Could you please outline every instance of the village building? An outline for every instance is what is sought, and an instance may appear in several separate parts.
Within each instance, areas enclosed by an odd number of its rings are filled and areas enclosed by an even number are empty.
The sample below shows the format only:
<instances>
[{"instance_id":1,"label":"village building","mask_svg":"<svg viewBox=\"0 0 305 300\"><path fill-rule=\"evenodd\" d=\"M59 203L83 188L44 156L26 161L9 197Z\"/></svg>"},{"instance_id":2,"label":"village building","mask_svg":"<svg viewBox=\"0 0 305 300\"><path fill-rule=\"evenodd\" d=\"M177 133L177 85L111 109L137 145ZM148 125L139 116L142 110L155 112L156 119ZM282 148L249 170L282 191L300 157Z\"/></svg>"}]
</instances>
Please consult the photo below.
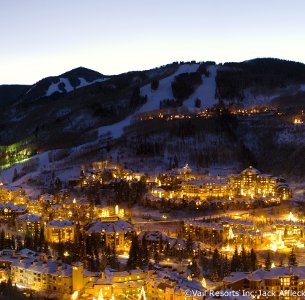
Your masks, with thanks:
<instances>
[{"instance_id":1,"label":"village building","mask_svg":"<svg viewBox=\"0 0 305 300\"><path fill-rule=\"evenodd\" d=\"M0 204L0 221L5 223L14 224L17 217L27 212L27 208L25 206L21 205L16 205L9 203L5 203L7 204Z\"/></svg>"},{"instance_id":2,"label":"village building","mask_svg":"<svg viewBox=\"0 0 305 300\"><path fill-rule=\"evenodd\" d=\"M89 281L85 286L85 292L97 298L97 300L99 296L105 299L127 299L125 298L137 299L143 292L145 295L145 285L147 276L147 272L142 270L118 271L114 271L106 269L105 271L102 271L99 277L94 279L94 281Z\"/></svg>"},{"instance_id":3,"label":"village building","mask_svg":"<svg viewBox=\"0 0 305 300\"><path fill-rule=\"evenodd\" d=\"M304 298L305 280L305 266L288 266L284 267L275 267L268 270L259 269L253 272L232 272L230 276L223 278L223 283L225 288L229 288L233 290L240 291L242 290L252 292L254 297L258 299L285 299L290 300L295 299L299 300Z\"/></svg>"},{"instance_id":4,"label":"village building","mask_svg":"<svg viewBox=\"0 0 305 300\"><path fill-rule=\"evenodd\" d=\"M0 202L3 203L10 203L18 205L21 204L25 204L27 201L27 197L25 192L21 187L17 187L5 185L0 185Z\"/></svg>"},{"instance_id":5,"label":"village building","mask_svg":"<svg viewBox=\"0 0 305 300\"><path fill-rule=\"evenodd\" d=\"M40 199L39 199L42 204L47 205L52 205L56 204L56 200L54 196L54 195L46 193L44 195L43 193L40 197Z\"/></svg>"},{"instance_id":6,"label":"village building","mask_svg":"<svg viewBox=\"0 0 305 300\"><path fill-rule=\"evenodd\" d=\"M250 167L244 170L239 174L234 174L230 175L225 178L220 178L219 176L215 179L204 179L200 180L196 179L192 180L182 181L181 186L183 197L187 199L197 198L201 200L223 199L244 198L257 198L271 196L277 196L283 200L287 200L291 195L291 193L287 183L285 183L284 179L268 174L261 174L257 169Z\"/></svg>"},{"instance_id":7,"label":"village building","mask_svg":"<svg viewBox=\"0 0 305 300\"><path fill-rule=\"evenodd\" d=\"M186 239L189 235L193 240L197 240L202 241L208 238L212 240L218 240L230 242L235 243L240 243L251 246L256 246L260 244L262 239L262 233L256 229L255 225L251 222L243 220L238 220L227 218L222 218L209 222L206 220L203 221L199 220L185 220L183 230L183 235Z\"/></svg>"},{"instance_id":8,"label":"village building","mask_svg":"<svg viewBox=\"0 0 305 300\"><path fill-rule=\"evenodd\" d=\"M203 296L205 295L206 289L203 285L204 285L204 281L194 280L187 280L185 272L179 273L177 270L170 267L158 270L148 270L148 274L146 282L147 288L147 293L146 295L147 299L155 300L159 299L174 300L182 300L189 299L191 300L204 299ZM194 292L187 296L186 292L191 290Z\"/></svg>"},{"instance_id":9,"label":"village building","mask_svg":"<svg viewBox=\"0 0 305 300\"><path fill-rule=\"evenodd\" d=\"M84 226L85 233L89 235L94 234L99 234L102 244L106 246L111 248L115 247L116 250L126 251L129 250L129 246L131 241L131 238L135 231L134 227L128 222L123 220L116 216L111 216L107 217L105 216L94 221Z\"/></svg>"},{"instance_id":10,"label":"village building","mask_svg":"<svg viewBox=\"0 0 305 300\"><path fill-rule=\"evenodd\" d=\"M75 225L74 221L64 220L61 219L57 220L53 220L48 222L45 227L45 237L46 241L51 242L59 243L60 242L66 242L74 240L75 230L76 225Z\"/></svg>"},{"instance_id":11,"label":"village building","mask_svg":"<svg viewBox=\"0 0 305 300\"><path fill-rule=\"evenodd\" d=\"M27 234L27 233L33 235L37 232L39 233L40 231L43 227L44 222L43 221L43 217L38 215L32 214L27 214L29 213L22 215L17 217L15 222L16 226L16 231L20 233Z\"/></svg>"}]
</instances>

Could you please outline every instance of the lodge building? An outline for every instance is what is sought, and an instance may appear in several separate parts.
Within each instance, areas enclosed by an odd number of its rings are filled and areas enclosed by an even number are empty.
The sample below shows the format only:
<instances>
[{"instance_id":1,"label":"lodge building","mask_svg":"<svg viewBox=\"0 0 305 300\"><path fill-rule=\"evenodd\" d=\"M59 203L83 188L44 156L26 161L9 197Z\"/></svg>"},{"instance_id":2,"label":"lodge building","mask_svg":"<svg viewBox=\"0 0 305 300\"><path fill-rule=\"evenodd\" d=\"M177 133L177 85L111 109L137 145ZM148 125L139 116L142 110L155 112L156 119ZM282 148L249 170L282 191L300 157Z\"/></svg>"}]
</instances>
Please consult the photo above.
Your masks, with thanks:
<instances>
[{"instance_id":1,"label":"lodge building","mask_svg":"<svg viewBox=\"0 0 305 300\"><path fill-rule=\"evenodd\" d=\"M304 299L305 281L305 266L288 266L284 267L275 267L268 270L259 269L253 272L232 272L230 276L223 278L223 283L225 288L230 288L237 291L243 290L253 292L257 299L262 299L277 300L275 299L297 300Z\"/></svg>"},{"instance_id":2,"label":"lodge building","mask_svg":"<svg viewBox=\"0 0 305 300\"><path fill-rule=\"evenodd\" d=\"M181 184L182 193L183 197L190 198L197 198L201 200L243 198L255 198L271 196L278 196L280 199L285 200L289 199L291 195L288 185L283 178L278 177L268 174L262 174L256 169L250 166L250 167L244 170L239 174L233 174L223 178L218 177L217 179L183 181Z\"/></svg>"}]
</instances>

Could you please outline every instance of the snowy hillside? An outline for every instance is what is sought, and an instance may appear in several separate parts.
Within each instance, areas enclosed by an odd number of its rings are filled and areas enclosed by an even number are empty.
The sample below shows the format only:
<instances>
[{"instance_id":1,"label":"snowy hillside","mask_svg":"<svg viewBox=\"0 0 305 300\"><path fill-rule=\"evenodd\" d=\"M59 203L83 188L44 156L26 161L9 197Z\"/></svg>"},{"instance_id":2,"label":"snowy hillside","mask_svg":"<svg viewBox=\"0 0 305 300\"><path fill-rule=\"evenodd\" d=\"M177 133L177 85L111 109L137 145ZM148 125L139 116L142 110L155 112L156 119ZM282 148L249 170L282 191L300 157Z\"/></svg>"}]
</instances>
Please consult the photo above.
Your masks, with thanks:
<instances>
[{"instance_id":1,"label":"snowy hillside","mask_svg":"<svg viewBox=\"0 0 305 300\"><path fill-rule=\"evenodd\" d=\"M148 101L141 108L132 115L128 117L124 120L120 122L113 125L109 126L100 127L98 131L100 136L109 133L112 138L116 138L120 137L123 133L123 128L129 125L131 121L136 114L141 113L147 112L159 109L160 101L166 99L170 99L174 98L172 92L171 83L174 79L174 77L182 73L191 72L196 72L200 64L186 64L180 66L176 72L172 75L165 78L159 81L159 86L157 90L153 91L150 84L143 86L140 90L142 96L147 95ZM184 101L183 106L194 109L194 101L197 97L202 100L202 109L209 108L217 103L214 97L216 84L215 79L217 72L217 66L211 66L207 69L211 72L211 76L207 78L204 76L202 76L203 80L203 84L198 87L192 95L188 99Z\"/></svg>"},{"instance_id":2,"label":"snowy hillside","mask_svg":"<svg viewBox=\"0 0 305 300\"><path fill-rule=\"evenodd\" d=\"M177 71L172 75L164 79L160 80L159 84L159 88L155 91L151 90L151 85L149 84L141 88L141 95L147 95L148 99L147 103L140 108L139 113L141 113L153 110L159 109L159 105L161 100L168 99L174 99L172 91L171 84L174 79L174 77L182 73L187 73L196 72L200 64L193 64L191 65L181 65ZM188 99L184 101L183 106L186 107L194 108L194 101L197 97L202 100L202 108L204 109L212 106L217 103L214 98L215 90L216 85L215 80L217 70L217 66L211 66L207 69L211 72L211 76L207 78L204 76L202 76L203 84L199 86L193 94Z\"/></svg>"},{"instance_id":3,"label":"snowy hillside","mask_svg":"<svg viewBox=\"0 0 305 300\"><path fill-rule=\"evenodd\" d=\"M74 90L68 78L59 78L60 81L57 83L52 83L49 87L45 95L45 96L49 96L56 92L62 93L64 91L59 87L61 83L62 84L64 85L64 89L66 92L70 92ZM91 82L87 82L84 78L78 78L80 82L80 83L77 87L76 85L76 89L90 85L98 82L102 82L107 80L110 78L97 79Z\"/></svg>"}]
</instances>

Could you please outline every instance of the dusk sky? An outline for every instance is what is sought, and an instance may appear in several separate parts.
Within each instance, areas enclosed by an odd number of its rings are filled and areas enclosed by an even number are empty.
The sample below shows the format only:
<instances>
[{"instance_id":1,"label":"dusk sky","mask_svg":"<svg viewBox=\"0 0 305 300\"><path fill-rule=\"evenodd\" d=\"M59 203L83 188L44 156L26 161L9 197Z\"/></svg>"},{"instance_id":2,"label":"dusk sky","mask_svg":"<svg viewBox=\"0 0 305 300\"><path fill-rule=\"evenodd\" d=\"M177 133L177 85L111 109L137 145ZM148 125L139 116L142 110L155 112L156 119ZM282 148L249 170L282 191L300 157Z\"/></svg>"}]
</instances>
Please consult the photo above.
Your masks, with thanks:
<instances>
[{"instance_id":1,"label":"dusk sky","mask_svg":"<svg viewBox=\"0 0 305 300\"><path fill-rule=\"evenodd\" d=\"M118 74L129 71L150 69L176 61L185 61L192 60L201 61L212 60L218 63L230 61L242 61L259 57L272 57L296 61L305 63L305 20L304 16L305 0L258 0L254 1L240 0L180 0L131 1L77 0L60 0L44 1L40 0L20 1L11 1L2 1L0 7L0 31L1 35L0 54L0 84L33 84L45 77L58 75L74 68L81 66L95 70L106 75Z\"/></svg>"}]
</instances>

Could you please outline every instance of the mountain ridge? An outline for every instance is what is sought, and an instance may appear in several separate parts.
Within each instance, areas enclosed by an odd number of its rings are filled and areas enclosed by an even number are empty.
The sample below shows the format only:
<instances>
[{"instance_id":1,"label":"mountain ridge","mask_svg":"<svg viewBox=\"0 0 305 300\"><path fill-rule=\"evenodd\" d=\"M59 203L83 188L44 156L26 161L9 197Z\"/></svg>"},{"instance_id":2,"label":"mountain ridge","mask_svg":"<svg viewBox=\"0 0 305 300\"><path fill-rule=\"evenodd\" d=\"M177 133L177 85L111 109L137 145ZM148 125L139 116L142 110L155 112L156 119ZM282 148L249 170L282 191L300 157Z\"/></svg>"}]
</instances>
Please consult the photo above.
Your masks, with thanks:
<instances>
[{"instance_id":1,"label":"mountain ridge","mask_svg":"<svg viewBox=\"0 0 305 300\"><path fill-rule=\"evenodd\" d=\"M2 121L0 128L0 159L3 165L8 163L6 158L23 152L32 153L58 149L67 149L91 142L98 157L108 140L115 144L124 142L127 151L142 157L154 155L165 155L174 150L172 143L176 142L187 155L179 154L181 159L193 164L197 161L200 166L211 163L237 162L246 166L264 163L268 172L279 173L278 166L272 161L279 161L281 153L286 153L285 147L278 144L277 139L287 143L288 139L283 138L285 133L277 124L283 123L289 129L295 116L305 107L303 99L305 82L289 62L294 74L302 80L291 78L287 69L287 61L268 59L257 59L252 64L264 63L272 69L274 63L283 67L265 71L245 73L245 77L241 76L242 67L249 62L217 65L212 62L176 62L162 67L144 71L133 71L113 76L98 78L102 81L77 88L69 89L63 78L82 78L82 71L87 71L86 67L73 69L58 76L44 81L38 92L34 85L17 98L0 113ZM172 83L180 74L201 72L202 83L193 86L193 91L187 99L179 100L173 96ZM291 154L291 161L296 161L302 153L297 150L297 143L289 147ZM280 149L278 155L264 154L266 141L270 144L268 149ZM267 113L250 116L250 108L262 111L267 108ZM239 115L237 119L234 115L238 109L246 110L250 117ZM53 83L57 89L47 97L47 91ZM302 137L293 132L295 141L301 141ZM286 170L292 170L292 166L287 158ZM303 69L304 65L297 64L296 70ZM152 82L158 82L157 88L152 88ZM156 116L171 118L169 122ZM227 154L219 149L227 147ZM92 75L100 76L98 72L92 71ZM153 150L152 145L157 148Z\"/></svg>"}]
</instances>

